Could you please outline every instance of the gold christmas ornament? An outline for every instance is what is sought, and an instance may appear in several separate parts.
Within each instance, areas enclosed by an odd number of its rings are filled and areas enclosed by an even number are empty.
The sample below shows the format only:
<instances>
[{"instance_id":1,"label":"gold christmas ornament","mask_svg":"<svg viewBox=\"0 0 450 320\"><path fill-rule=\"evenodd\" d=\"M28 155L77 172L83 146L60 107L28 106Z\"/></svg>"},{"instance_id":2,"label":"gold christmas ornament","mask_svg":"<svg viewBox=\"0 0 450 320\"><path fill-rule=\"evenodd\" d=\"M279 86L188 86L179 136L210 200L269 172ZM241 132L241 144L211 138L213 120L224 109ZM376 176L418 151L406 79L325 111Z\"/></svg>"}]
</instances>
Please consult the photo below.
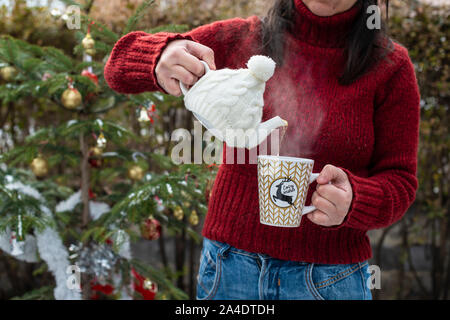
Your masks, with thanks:
<instances>
[{"instance_id":1,"label":"gold christmas ornament","mask_svg":"<svg viewBox=\"0 0 450 320\"><path fill-rule=\"evenodd\" d=\"M91 147L89 150L89 155L92 156L97 157L101 157L103 153L103 150L101 148L97 147Z\"/></svg>"},{"instance_id":2,"label":"gold christmas ornament","mask_svg":"<svg viewBox=\"0 0 450 320\"><path fill-rule=\"evenodd\" d=\"M151 216L143 222L140 226L140 230L141 234L142 237L148 240L156 240L160 238L162 228L160 222Z\"/></svg>"},{"instance_id":3,"label":"gold christmas ornament","mask_svg":"<svg viewBox=\"0 0 450 320\"><path fill-rule=\"evenodd\" d=\"M64 106L65 107L69 109L75 109L81 105L82 101L82 96L78 90L74 88L67 88L63 93L61 99L61 101Z\"/></svg>"},{"instance_id":4,"label":"gold christmas ornament","mask_svg":"<svg viewBox=\"0 0 450 320\"><path fill-rule=\"evenodd\" d=\"M91 49L87 49L85 50L86 54L91 55L89 56L94 56L96 54L96 50L93 48Z\"/></svg>"},{"instance_id":5,"label":"gold christmas ornament","mask_svg":"<svg viewBox=\"0 0 450 320\"><path fill-rule=\"evenodd\" d=\"M184 213L181 207L180 206L176 206L178 207L175 207L174 212L174 217L178 220L182 220L184 216Z\"/></svg>"},{"instance_id":6,"label":"gold christmas ornament","mask_svg":"<svg viewBox=\"0 0 450 320\"><path fill-rule=\"evenodd\" d=\"M194 226L198 225L199 221L199 218L197 213L196 210L192 210L191 215L189 217L189 222Z\"/></svg>"},{"instance_id":7,"label":"gold christmas ornament","mask_svg":"<svg viewBox=\"0 0 450 320\"><path fill-rule=\"evenodd\" d=\"M41 156L36 157L38 158L33 159L33 160L30 165L30 167L35 176L39 178L45 177L48 173L49 168L48 167L48 161Z\"/></svg>"},{"instance_id":8,"label":"gold christmas ornament","mask_svg":"<svg viewBox=\"0 0 450 320\"><path fill-rule=\"evenodd\" d=\"M138 122L144 123L146 122L150 122L151 120L149 116L148 115L147 109L146 109L143 107L141 107L139 114Z\"/></svg>"},{"instance_id":9,"label":"gold christmas ornament","mask_svg":"<svg viewBox=\"0 0 450 320\"><path fill-rule=\"evenodd\" d=\"M87 33L85 37L82 41L82 45L84 49L90 49L94 48L95 44L95 40L92 37L90 33Z\"/></svg>"},{"instance_id":10,"label":"gold christmas ornament","mask_svg":"<svg viewBox=\"0 0 450 320\"><path fill-rule=\"evenodd\" d=\"M95 55L96 51L94 47L95 45L95 41L92 37L90 33L88 32L85 37L82 41L82 45L86 53L87 54L91 56Z\"/></svg>"},{"instance_id":11,"label":"gold christmas ornament","mask_svg":"<svg viewBox=\"0 0 450 320\"><path fill-rule=\"evenodd\" d=\"M96 144L97 142L97 148L104 149L106 146L107 141L103 133L102 131L97 139Z\"/></svg>"},{"instance_id":12,"label":"gold christmas ornament","mask_svg":"<svg viewBox=\"0 0 450 320\"><path fill-rule=\"evenodd\" d=\"M141 167L137 165L132 165L128 170L128 174L129 178L135 181L138 181L142 179L144 175L144 171Z\"/></svg>"},{"instance_id":13,"label":"gold christmas ornament","mask_svg":"<svg viewBox=\"0 0 450 320\"><path fill-rule=\"evenodd\" d=\"M183 205L185 208L189 208L191 205L191 203L187 201L185 201L184 200Z\"/></svg>"},{"instance_id":14,"label":"gold christmas ornament","mask_svg":"<svg viewBox=\"0 0 450 320\"><path fill-rule=\"evenodd\" d=\"M7 66L0 69L0 74L3 79L8 82L14 79L14 78L17 74L17 70L15 67L9 66Z\"/></svg>"}]
</instances>

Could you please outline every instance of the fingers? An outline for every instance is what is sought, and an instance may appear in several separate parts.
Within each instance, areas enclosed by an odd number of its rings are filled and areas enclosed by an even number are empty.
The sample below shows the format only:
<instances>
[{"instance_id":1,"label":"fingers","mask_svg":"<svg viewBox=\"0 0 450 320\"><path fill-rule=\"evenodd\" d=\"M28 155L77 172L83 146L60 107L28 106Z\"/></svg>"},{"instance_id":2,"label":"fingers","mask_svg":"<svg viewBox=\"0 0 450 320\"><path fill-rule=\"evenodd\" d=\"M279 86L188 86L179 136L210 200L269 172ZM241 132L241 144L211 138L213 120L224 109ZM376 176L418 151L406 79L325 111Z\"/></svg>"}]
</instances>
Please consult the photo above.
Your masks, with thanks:
<instances>
[{"instance_id":1,"label":"fingers","mask_svg":"<svg viewBox=\"0 0 450 320\"><path fill-rule=\"evenodd\" d=\"M198 77L193 74L184 67L179 65L176 65L172 67L170 77L180 81L185 84L190 86L194 85L197 81Z\"/></svg>"},{"instance_id":2,"label":"fingers","mask_svg":"<svg viewBox=\"0 0 450 320\"><path fill-rule=\"evenodd\" d=\"M317 185L315 193L316 193L321 197L326 199L330 202L336 207L338 208L342 202L342 199L345 199L347 195L345 191L331 184L326 184L324 185Z\"/></svg>"},{"instance_id":3,"label":"fingers","mask_svg":"<svg viewBox=\"0 0 450 320\"><path fill-rule=\"evenodd\" d=\"M342 223L343 219L339 219L332 215L328 215L328 214L320 210L316 210L312 212L308 214L307 213L307 218L312 222L318 225L324 226L327 227L340 225Z\"/></svg>"},{"instance_id":4,"label":"fingers","mask_svg":"<svg viewBox=\"0 0 450 320\"><path fill-rule=\"evenodd\" d=\"M191 41L190 41L186 43L186 47L190 53L199 59L205 61L212 70L216 70L216 67L214 57L214 51L210 48L199 43Z\"/></svg>"},{"instance_id":5,"label":"fingers","mask_svg":"<svg viewBox=\"0 0 450 320\"><path fill-rule=\"evenodd\" d=\"M178 97L182 95L182 93L181 89L179 85L179 81L175 79L171 78L165 78L163 79L159 79L158 81L161 87L165 89L167 93L169 93L170 95L177 96Z\"/></svg>"},{"instance_id":6,"label":"fingers","mask_svg":"<svg viewBox=\"0 0 450 320\"><path fill-rule=\"evenodd\" d=\"M321 196L316 192L314 192L311 199L311 203L320 211L328 215L332 215L337 213L337 209L334 203L333 203L329 200Z\"/></svg>"},{"instance_id":7,"label":"fingers","mask_svg":"<svg viewBox=\"0 0 450 320\"><path fill-rule=\"evenodd\" d=\"M331 181L336 185L338 186L348 180L348 178L346 174L343 170L332 165L327 164L322 170L318 178L317 179L317 183L322 184L326 184L330 182Z\"/></svg>"},{"instance_id":8,"label":"fingers","mask_svg":"<svg viewBox=\"0 0 450 320\"><path fill-rule=\"evenodd\" d=\"M155 72L158 84L168 93L175 96L181 96L182 93L179 87L179 82L183 83L188 87L194 85L200 77L204 75L206 71L204 66L200 60L204 60L212 70L216 69L214 61L214 51L208 47L192 41L182 40L175 40L164 50L158 63L155 69Z\"/></svg>"},{"instance_id":9,"label":"fingers","mask_svg":"<svg viewBox=\"0 0 450 320\"><path fill-rule=\"evenodd\" d=\"M343 199L341 194L343 191L336 188L331 185L321 185L320 193L316 190L313 194L311 199L311 203L316 207L316 210L308 214L307 216L309 220L316 224L324 226L333 226L340 225L344 220L348 212L348 208L349 204ZM330 198L336 199L334 203Z\"/></svg>"},{"instance_id":10,"label":"fingers","mask_svg":"<svg viewBox=\"0 0 450 320\"><path fill-rule=\"evenodd\" d=\"M206 72L205 67L198 58L189 53L189 52L185 51L184 53L179 55L179 58L174 61L177 64L182 66L187 70L196 76L199 77L203 76Z\"/></svg>"},{"instance_id":11,"label":"fingers","mask_svg":"<svg viewBox=\"0 0 450 320\"><path fill-rule=\"evenodd\" d=\"M180 65L175 65L160 76L159 82L162 87L170 94L175 96L179 96L182 94L179 83L180 81L188 86L192 86L197 82L198 78L193 74Z\"/></svg>"},{"instance_id":12,"label":"fingers","mask_svg":"<svg viewBox=\"0 0 450 320\"><path fill-rule=\"evenodd\" d=\"M308 215L309 220L319 225L326 226L333 226L342 224L349 211L352 202L353 194L352 187L345 171L332 165L326 165L322 170L317 180L318 186L317 184L316 190L313 194L311 199L312 203L317 209Z\"/></svg>"},{"instance_id":13,"label":"fingers","mask_svg":"<svg viewBox=\"0 0 450 320\"><path fill-rule=\"evenodd\" d=\"M312 222L318 225L326 226L330 226L332 225L328 216L328 215L323 212L319 210L315 210L307 215L307 218Z\"/></svg>"}]
</instances>

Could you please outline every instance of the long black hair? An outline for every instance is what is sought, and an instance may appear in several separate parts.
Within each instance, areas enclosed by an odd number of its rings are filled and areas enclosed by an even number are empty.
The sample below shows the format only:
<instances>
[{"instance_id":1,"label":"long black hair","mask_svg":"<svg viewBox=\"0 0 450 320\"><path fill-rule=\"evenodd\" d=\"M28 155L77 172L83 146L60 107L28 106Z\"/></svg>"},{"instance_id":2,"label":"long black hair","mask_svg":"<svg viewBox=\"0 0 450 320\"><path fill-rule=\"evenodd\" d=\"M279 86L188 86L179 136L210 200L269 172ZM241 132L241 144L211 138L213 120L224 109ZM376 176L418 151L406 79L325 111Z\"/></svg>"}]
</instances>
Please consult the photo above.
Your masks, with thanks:
<instances>
[{"instance_id":1,"label":"long black hair","mask_svg":"<svg viewBox=\"0 0 450 320\"><path fill-rule=\"evenodd\" d=\"M370 30L367 26L367 21L370 15L367 10L370 5L378 5L378 0L358 0L361 9L359 14L352 26L350 31L346 39L345 53L346 61L344 69L338 81L344 85L350 84L366 72L371 65L380 58L384 56L388 49L390 42L387 36L386 26L382 20L381 30L376 28ZM263 20L262 29L262 44L263 52L274 59L279 66L283 65L284 42L284 36L285 32L293 32L295 8L294 0L275 0L275 3ZM386 16L389 4L388 0L386 0Z\"/></svg>"}]
</instances>

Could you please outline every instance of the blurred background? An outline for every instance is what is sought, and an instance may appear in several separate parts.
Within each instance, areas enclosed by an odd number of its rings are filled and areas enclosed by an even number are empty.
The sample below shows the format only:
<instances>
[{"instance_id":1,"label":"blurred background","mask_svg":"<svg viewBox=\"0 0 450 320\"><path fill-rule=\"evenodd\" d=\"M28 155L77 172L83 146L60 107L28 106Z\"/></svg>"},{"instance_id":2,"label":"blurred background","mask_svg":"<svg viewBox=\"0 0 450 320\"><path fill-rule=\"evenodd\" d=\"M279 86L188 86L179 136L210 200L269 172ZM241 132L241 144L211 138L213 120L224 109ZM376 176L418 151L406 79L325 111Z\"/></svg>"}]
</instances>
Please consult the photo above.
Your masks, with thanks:
<instances>
[{"instance_id":1,"label":"blurred background","mask_svg":"<svg viewBox=\"0 0 450 320\"><path fill-rule=\"evenodd\" d=\"M18 181L28 184L40 192L50 208L55 208L80 189L81 200L54 218L57 229L65 246L81 243L84 249L91 240L100 243L107 242L119 230L126 230L131 236L131 254L134 260L125 265L135 271L132 288L140 294L139 298L174 299L195 297L196 275L201 244L200 232L216 167L212 166L174 168L166 163L172 147L169 134L179 127L192 129L192 119L179 99L153 94L134 97L117 95L108 90L102 75L102 67L115 41L126 31L134 30L182 32L213 21L239 16L264 15L271 6L271 0L160 0L144 8L141 0L107 0L81 1L83 16L81 30L68 30L66 22L70 17L65 13L66 7L76 1L0 0L0 55L2 82L0 89L0 152L3 156L0 179L4 183ZM369 232L374 254L370 262L381 268L381 289L372 292L375 299L448 299L450 294L450 201L449 196L450 174L450 44L450 0L399 1L390 0L389 25L390 36L407 48L414 63L421 93L421 128L418 171L419 185L416 200L403 219L389 228ZM0 250L0 298L52 299L55 280L51 269L39 257L30 263ZM0 230L17 230L17 221L23 221L24 234L31 234L38 227L28 210L13 219L4 218L14 204L22 208L32 208L32 199L23 200L6 190L2 202L10 205L0 206ZM92 276L93 285L87 298L122 298L110 293L119 287L105 277L100 279L94 269ZM114 219L86 217L86 204L95 201L106 204ZM152 205L139 204L147 199L136 196L136 207L127 200L151 185L159 190L150 194ZM72 80L85 101L72 108L78 97L64 100L65 89L70 88ZM113 224L124 210L128 212L121 228L101 229L99 222ZM90 30L94 39L96 52L86 55L85 39ZM84 125L76 129L84 131L80 136L65 129L73 119ZM38 48L57 47L58 52L51 51L54 61L49 61ZM110 150L97 149L101 132L105 134ZM124 139L115 136L116 124L134 138ZM146 110L147 121L140 121L141 110ZM69 233L74 224L79 225L78 234ZM40 163L45 172L39 173L35 166ZM84 75L84 81L80 76L81 70L89 70ZM184 179L188 188L178 187ZM164 184L169 186L162 191L157 188ZM100 126L97 119L106 121ZM71 138L75 143L66 145ZM109 229L112 233L104 236Z\"/></svg>"}]
</instances>

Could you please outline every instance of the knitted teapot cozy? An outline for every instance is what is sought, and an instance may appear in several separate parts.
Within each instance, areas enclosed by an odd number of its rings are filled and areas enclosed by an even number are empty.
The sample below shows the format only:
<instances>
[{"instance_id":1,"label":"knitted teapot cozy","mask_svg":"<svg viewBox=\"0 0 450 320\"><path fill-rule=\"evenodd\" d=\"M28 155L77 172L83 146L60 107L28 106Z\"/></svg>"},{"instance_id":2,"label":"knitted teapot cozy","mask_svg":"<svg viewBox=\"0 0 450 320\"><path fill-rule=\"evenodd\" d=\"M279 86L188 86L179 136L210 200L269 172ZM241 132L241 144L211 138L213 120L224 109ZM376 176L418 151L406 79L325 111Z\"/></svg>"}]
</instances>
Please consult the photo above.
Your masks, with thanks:
<instances>
[{"instance_id":1,"label":"knitted teapot cozy","mask_svg":"<svg viewBox=\"0 0 450 320\"><path fill-rule=\"evenodd\" d=\"M264 104L264 94L266 82L274 75L275 63L271 58L257 55L250 58L247 64L248 69L223 69L215 71L210 70L207 64L202 60L206 71L205 75L188 90L180 81L180 87L184 95L185 108L193 112L194 116L217 138L226 142L229 147L246 148L250 149L262 143L273 130L287 125L286 121L277 116L261 124Z\"/></svg>"}]
</instances>

